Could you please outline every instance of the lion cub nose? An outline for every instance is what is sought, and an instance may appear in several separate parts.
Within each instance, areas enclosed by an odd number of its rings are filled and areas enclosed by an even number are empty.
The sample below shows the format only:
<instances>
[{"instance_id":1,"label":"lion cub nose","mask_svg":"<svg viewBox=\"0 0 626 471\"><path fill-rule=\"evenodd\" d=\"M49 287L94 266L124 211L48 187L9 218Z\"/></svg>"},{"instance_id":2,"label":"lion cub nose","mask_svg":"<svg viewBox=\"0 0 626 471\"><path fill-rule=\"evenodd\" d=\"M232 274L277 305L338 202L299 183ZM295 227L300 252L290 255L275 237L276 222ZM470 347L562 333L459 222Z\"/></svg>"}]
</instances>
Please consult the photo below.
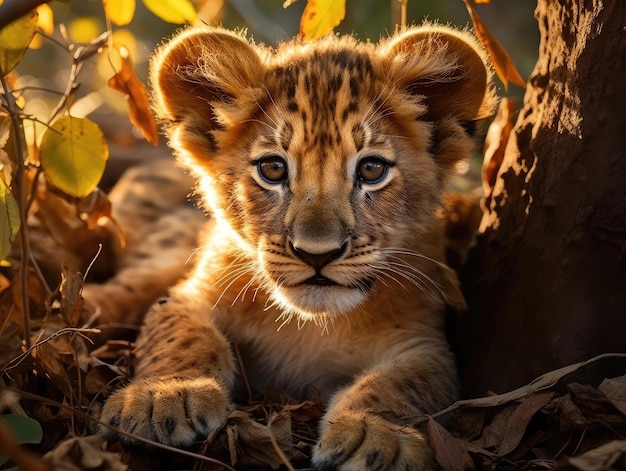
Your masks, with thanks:
<instances>
[{"instance_id":1,"label":"lion cub nose","mask_svg":"<svg viewBox=\"0 0 626 471\"><path fill-rule=\"evenodd\" d=\"M318 273L331 262L338 259L343 256L347 249L347 241L341 247L318 253L311 252L311 249L307 250L298 246L290 241L289 244L292 251L297 257L315 269Z\"/></svg>"}]
</instances>

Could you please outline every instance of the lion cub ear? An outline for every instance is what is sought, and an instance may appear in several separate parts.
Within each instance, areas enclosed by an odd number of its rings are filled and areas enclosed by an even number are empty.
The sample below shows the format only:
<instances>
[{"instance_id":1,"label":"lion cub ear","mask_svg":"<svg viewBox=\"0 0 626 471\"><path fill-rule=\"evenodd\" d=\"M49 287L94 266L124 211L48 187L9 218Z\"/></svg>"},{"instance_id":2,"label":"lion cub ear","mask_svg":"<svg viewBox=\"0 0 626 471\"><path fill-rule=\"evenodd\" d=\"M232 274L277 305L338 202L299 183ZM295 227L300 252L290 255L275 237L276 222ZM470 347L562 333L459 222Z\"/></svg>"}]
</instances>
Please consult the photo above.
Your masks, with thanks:
<instances>
[{"instance_id":1,"label":"lion cub ear","mask_svg":"<svg viewBox=\"0 0 626 471\"><path fill-rule=\"evenodd\" d=\"M383 55L387 72L404 90L413 95L422 97L428 108L428 117L434 121L447 117L453 117L462 121L472 121L484 118L492 114L496 101L492 83L492 73L487 61L485 52L471 33L439 25L428 25L420 27L411 28L397 34L381 45L379 52Z\"/></svg>"},{"instance_id":2,"label":"lion cub ear","mask_svg":"<svg viewBox=\"0 0 626 471\"><path fill-rule=\"evenodd\" d=\"M248 111L245 106L257 96L259 80L263 73L263 66L256 48L250 44L239 34L222 29L203 27L186 29L159 49L153 58L151 64L151 81L155 111L158 117L168 123L185 122L193 127L202 127L209 129L227 125L237 119L237 113Z\"/></svg>"}]
</instances>

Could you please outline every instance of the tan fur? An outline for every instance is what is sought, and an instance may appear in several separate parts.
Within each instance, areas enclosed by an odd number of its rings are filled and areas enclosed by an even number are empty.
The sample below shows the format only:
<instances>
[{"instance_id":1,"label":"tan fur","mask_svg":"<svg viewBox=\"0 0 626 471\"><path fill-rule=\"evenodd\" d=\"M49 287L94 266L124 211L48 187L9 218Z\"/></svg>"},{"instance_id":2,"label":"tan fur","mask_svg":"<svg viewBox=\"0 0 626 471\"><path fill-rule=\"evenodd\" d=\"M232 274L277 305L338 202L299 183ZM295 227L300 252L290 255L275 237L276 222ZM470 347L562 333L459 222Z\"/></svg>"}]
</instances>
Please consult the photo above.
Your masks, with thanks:
<instances>
[{"instance_id":1,"label":"tan fur","mask_svg":"<svg viewBox=\"0 0 626 471\"><path fill-rule=\"evenodd\" d=\"M440 26L432 25L404 30L377 45L360 43L351 38L331 36L314 43L287 42L276 50L250 44L241 35L218 28L186 29L158 51L151 65L156 108L181 162L198 179L198 190L214 218L194 271L149 310L137 346L138 362L134 382L110 396L101 418L122 429L169 444L183 445L218 428L224 419L237 377L229 344L238 346L251 384L257 391L277 386L297 396L310 384L320 390L329 401L312 462L344 470L383 469L431 469L436 464L422 432L408 427L415 419L450 404L456 397L456 368L443 333L444 314L449 305L462 305L455 275L444 265L443 229L437 215L445 175L454 162L468 156L474 145L463 125L490 114L495 100L484 55L470 34ZM285 181L273 181L263 177L261 168L270 168ZM368 178L371 168L385 168L380 179Z\"/></svg>"}]
</instances>

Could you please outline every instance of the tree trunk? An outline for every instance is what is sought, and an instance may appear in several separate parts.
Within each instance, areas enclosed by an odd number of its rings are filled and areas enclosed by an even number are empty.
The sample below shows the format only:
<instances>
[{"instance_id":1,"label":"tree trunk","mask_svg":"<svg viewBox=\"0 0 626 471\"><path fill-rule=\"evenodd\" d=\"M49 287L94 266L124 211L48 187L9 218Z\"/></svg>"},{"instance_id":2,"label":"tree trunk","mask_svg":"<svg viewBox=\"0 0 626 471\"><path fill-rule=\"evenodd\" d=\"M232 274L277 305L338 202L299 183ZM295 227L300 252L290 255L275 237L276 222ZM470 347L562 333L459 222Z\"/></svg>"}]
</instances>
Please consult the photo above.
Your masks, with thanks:
<instances>
[{"instance_id":1,"label":"tree trunk","mask_svg":"<svg viewBox=\"0 0 626 471\"><path fill-rule=\"evenodd\" d=\"M626 0L539 0L536 12L541 38L538 62L530 78L522 109L510 138L494 189L486 198L487 206L481 226L483 230L461 274L470 311L460 319L457 337L462 383L467 396L483 395L488 391L503 392L527 383L544 372L606 352L626 352Z\"/></svg>"}]
</instances>

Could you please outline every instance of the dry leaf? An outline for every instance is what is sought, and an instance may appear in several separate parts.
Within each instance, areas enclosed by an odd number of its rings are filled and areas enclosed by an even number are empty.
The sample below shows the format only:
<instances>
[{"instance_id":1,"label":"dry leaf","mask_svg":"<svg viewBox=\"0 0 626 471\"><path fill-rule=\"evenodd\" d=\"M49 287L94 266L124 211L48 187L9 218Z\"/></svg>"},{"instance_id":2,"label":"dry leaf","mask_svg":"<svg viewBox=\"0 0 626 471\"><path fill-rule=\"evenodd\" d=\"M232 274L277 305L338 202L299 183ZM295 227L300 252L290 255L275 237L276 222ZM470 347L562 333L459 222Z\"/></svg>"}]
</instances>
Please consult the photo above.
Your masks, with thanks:
<instances>
[{"instance_id":1,"label":"dry leaf","mask_svg":"<svg viewBox=\"0 0 626 471\"><path fill-rule=\"evenodd\" d=\"M524 435L527 427L534 414L547 404L552 399L553 393L549 392L538 393L527 398L518 404L512 404L496 414L489 425L484 429L483 434L479 440L473 442L474 445L486 448L496 447L498 456L504 456L516 449Z\"/></svg>"},{"instance_id":2,"label":"dry leaf","mask_svg":"<svg viewBox=\"0 0 626 471\"><path fill-rule=\"evenodd\" d=\"M67 321L69 326L74 327L78 326L84 304L84 300L81 295L81 291L84 285L82 273L71 273L66 265L62 265L61 282L59 290L61 294L61 310Z\"/></svg>"},{"instance_id":3,"label":"dry leaf","mask_svg":"<svg viewBox=\"0 0 626 471\"><path fill-rule=\"evenodd\" d=\"M622 414L626 415L626 375L609 379L604 379L598 388L599 391L604 394L607 398Z\"/></svg>"},{"instance_id":4,"label":"dry leaf","mask_svg":"<svg viewBox=\"0 0 626 471\"><path fill-rule=\"evenodd\" d=\"M283 463L277 452L273 449L272 436L286 457L291 457L299 453L293 448L290 416L288 412L283 411L273 416L268 426L264 425L251 419L248 414L240 410L236 410L230 414L227 422L229 449L232 461L236 453L236 461L251 466L269 466L276 470Z\"/></svg>"},{"instance_id":5,"label":"dry leaf","mask_svg":"<svg viewBox=\"0 0 626 471\"><path fill-rule=\"evenodd\" d=\"M508 83L509 81L525 89L526 84L507 53L504 49L489 31L478 15L471 3L471 0L463 0L471 18L476 35L487 51L490 57L498 76L504 84L505 90L508 89Z\"/></svg>"},{"instance_id":6,"label":"dry leaf","mask_svg":"<svg viewBox=\"0 0 626 471\"><path fill-rule=\"evenodd\" d=\"M578 430L583 430L586 426L588 421L582 413L576 404L572 401L571 394L567 393L566 395L556 399L560 414L559 427L561 431Z\"/></svg>"},{"instance_id":7,"label":"dry leaf","mask_svg":"<svg viewBox=\"0 0 626 471\"><path fill-rule=\"evenodd\" d=\"M527 427L535 413L547 404L553 398L553 393L547 392L536 394L526 399L514 409L513 413L507 423L502 440L498 448L498 454L502 456L506 455L516 449L524 435Z\"/></svg>"},{"instance_id":8,"label":"dry leaf","mask_svg":"<svg viewBox=\"0 0 626 471\"><path fill-rule=\"evenodd\" d=\"M615 440L602 445L577 457L568 459L566 464L561 464L555 467L554 470L563 471L572 471L576 470L583 471L604 471L609 470L626 469L626 440Z\"/></svg>"},{"instance_id":9,"label":"dry leaf","mask_svg":"<svg viewBox=\"0 0 626 471\"><path fill-rule=\"evenodd\" d=\"M124 471L128 468L122 461L119 453L108 452L103 450L104 441L103 437L96 435L70 438L61 442L56 448L44 455L43 459L50 467L56 471L87 471L91 470L104 471Z\"/></svg>"},{"instance_id":10,"label":"dry leaf","mask_svg":"<svg viewBox=\"0 0 626 471\"><path fill-rule=\"evenodd\" d=\"M485 194L490 194L495 185L498 173L503 160L505 151L510 135L515 123L515 116L516 104L514 99L508 98L503 98L500 102L496 116L490 125L485 138L484 149L484 157L482 169L482 181Z\"/></svg>"},{"instance_id":11,"label":"dry leaf","mask_svg":"<svg viewBox=\"0 0 626 471\"><path fill-rule=\"evenodd\" d=\"M433 449L436 458L443 471L461 471L474 469L473 461L464 447L459 440L454 437L441 425L435 420L431 418L428 422L428 433L430 445Z\"/></svg>"},{"instance_id":12,"label":"dry leaf","mask_svg":"<svg viewBox=\"0 0 626 471\"><path fill-rule=\"evenodd\" d=\"M333 31L334 28L341 23L345 16L345 0L308 0L301 18L300 29L300 36L306 40L314 40L327 34Z\"/></svg>"},{"instance_id":13,"label":"dry leaf","mask_svg":"<svg viewBox=\"0 0 626 471\"><path fill-rule=\"evenodd\" d=\"M149 101L147 92L143 84L138 78L135 73L128 51L125 47L120 47L119 52L121 59L121 67L119 71L109 79L108 84L109 87L124 94L127 100L129 107L129 116L132 123L140 130L143 135L151 144L158 145L158 136L156 123L149 109Z\"/></svg>"}]
</instances>

